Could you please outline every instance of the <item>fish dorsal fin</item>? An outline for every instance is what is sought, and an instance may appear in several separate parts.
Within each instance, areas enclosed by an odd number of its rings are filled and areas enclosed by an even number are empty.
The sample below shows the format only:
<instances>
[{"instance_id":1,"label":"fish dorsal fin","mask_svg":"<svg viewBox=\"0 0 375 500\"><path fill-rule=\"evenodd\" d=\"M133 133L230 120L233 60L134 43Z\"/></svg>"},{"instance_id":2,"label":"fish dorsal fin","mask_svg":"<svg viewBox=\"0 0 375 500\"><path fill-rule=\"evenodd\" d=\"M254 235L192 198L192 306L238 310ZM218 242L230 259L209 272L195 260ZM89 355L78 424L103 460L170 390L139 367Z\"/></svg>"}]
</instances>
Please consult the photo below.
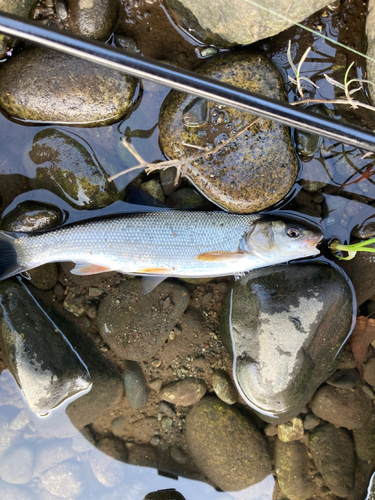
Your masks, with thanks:
<instances>
[{"instance_id":1,"label":"fish dorsal fin","mask_svg":"<svg viewBox=\"0 0 375 500\"><path fill-rule=\"evenodd\" d=\"M142 293L145 295L149 294L149 293L168 277L169 276L151 275L149 276L143 276L142 281Z\"/></svg>"},{"instance_id":2,"label":"fish dorsal fin","mask_svg":"<svg viewBox=\"0 0 375 500\"><path fill-rule=\"evenodd\" d=\"M99 265L86 262L82 262L80 263L76 263L75 267L70 271L72 274L79 275L89 275L98 274L106 272L113 271L113 269L107 266Z\"/></svg>"}]
</instances>

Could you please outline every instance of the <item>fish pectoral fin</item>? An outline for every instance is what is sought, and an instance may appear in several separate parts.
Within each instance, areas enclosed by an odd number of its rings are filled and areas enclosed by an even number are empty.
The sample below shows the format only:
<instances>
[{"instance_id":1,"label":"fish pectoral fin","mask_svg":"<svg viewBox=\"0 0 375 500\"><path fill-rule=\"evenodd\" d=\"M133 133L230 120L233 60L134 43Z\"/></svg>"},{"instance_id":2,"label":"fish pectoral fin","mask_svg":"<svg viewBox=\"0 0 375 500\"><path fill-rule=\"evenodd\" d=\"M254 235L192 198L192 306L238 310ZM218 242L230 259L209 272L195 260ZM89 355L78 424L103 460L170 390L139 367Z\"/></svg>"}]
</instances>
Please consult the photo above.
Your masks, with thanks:
<instances>
[{"instance_id":1,"label":"fish pectoral fin","mask_svg":"<svg viewBox=\"0 0 375 500\"><path fill-rule=\"evenodd\" d=\"M169 276L155 276L149 275L151 276L143 276L142 281L142 291L143 295L147 295L148 294L162 282Z\"/></svg>"},{"instance_id":2,"label":"fish pectoral fin","mask_svg":"<svg viewBox=\"0 0 375 500\"><path fill-rule=\"evenodd\" d=\"M113 271L113 269L107 266L106 266L95 264L84 262L86 263L76 263L75 267L70 271L72 274L79 275L89 275L98 274L106 272Z\"/></svg>"},{"instance_id":3,"label":"fish pectoral fin","mask_svg":"<svg viewBox=\"0 0 375 500\"><path fill-rule=\"evenodd\" d=\"M200 254L196 257L197 260L208 261L223 261L230 260L228 261L237 260L246 256L246 252L238 252L240 251L234 252L215 251L211 252L208 252Z\"/></svg>"}]
</instances>

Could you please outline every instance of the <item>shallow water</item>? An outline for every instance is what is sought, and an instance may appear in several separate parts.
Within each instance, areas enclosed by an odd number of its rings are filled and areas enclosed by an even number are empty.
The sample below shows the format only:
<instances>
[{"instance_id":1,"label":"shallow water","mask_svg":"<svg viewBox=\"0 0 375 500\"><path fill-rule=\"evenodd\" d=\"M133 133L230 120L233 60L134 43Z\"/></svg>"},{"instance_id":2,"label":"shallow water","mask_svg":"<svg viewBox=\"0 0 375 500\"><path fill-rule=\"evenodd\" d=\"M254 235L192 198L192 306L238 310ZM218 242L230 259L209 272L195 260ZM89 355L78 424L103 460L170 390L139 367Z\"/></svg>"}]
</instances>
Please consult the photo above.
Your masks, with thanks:
<instances>
[{"instance_id":1,"label":"shallow water","mask_svg":"<svg viewBox=\"0 0 375 500\"><path fill-rule=\"evenodd\" d=\"M364 151L322 139L318 150L313 156L300 158L300 173L292 192L273 209L288 214L300 214L305 219L321 225L327 240L338 237L344 242L349 241L352 229L374 215L375 181L370 177L357 181L359 176L375 162L370 158L363 158ZM133 111L122 122L113 125L97 128L82 128L57 125L58 129L75 135L88 146L96 160L112 174L134 166L137 162L121 143L125 135L145 160L152 162L164 160L159 144L157 125L160 107L169 89L143 80ZM156 469L120 463L118 475L121 479L113 488L107 488L97 480L91 471L89 461L102 454L92 445L85 451L74 451L72 461L80 467L80 479L84 490L76 499L142 499L148 492L175 487L187 499L198 498L225 500L271 500L274 488L274 479L271 474L261 483L237 493L219 492L209 484L175 476L169 477ZM29 199L56 204L67 213L69 222L87 218L87 211L77 212L53 195L40 191L31 191L30 180L25 168L24 156L35 135L42 130L54 125L28 124L17 122L0 113L0 215L8 213L19 203ZM292 40L292 58L298 62L309 45L312 49L303 67L303 75L311 78L318 85L314 97L320 99L334 99L334 86L327 83L324 72L336 79L342 78L343 70L337 62L343 51L331 43L296 27L255 46L273 60L283 77L289 102L297 100L296 88L288 80L288 76L294 76L287 58L288 39ZM20 390L7 369L0 375L0 416L10 423L23 408L27 410L31 422L18 432L15 442L17 446L27 445L36 451L47 443L71 447L73 438L80 435L65 415L63 405L46 417L37 417L30 412ZM311 17L307 24L329 36L349 44L343 20L351 15L352 6L346 4L342 9L334 10L326 9ZM321 206L321 213L303 214L303 204L299 203L298 196L305 180L324 183L322 194L324 201L315 204ZM179 46L170 56L178 60L179 52L185 54L181 64L189 68L195 56L198 44L183 38L179 30ZM371 126L368 113L350 111L346 107L341 116L364 126ZM129 29L138 34L147 29L143 10L138 15L132 3L127 11L139 20ZM140 48L147 55L166 58L169 54L164 44L159 51L151 41ZM40 499L40 481L34 478L27 485L13 486ZM115 180L117 188L121 190L141 172L134 171ZM114 207L94 211L89 215L95 217L121 211L121 201ZM364 61L355 57L358 77L364 74ZM361 40L362 32L352 34L357 44L356 36ZM0 489L9 486L5 481L0 481ZM363 10L358 1L354 7ZM328 105L329 110L335 111L333 105ZM178 36L174 32L168 39ZM308 92L314 90L309 85Z\"/></svg>"}]
</instances>

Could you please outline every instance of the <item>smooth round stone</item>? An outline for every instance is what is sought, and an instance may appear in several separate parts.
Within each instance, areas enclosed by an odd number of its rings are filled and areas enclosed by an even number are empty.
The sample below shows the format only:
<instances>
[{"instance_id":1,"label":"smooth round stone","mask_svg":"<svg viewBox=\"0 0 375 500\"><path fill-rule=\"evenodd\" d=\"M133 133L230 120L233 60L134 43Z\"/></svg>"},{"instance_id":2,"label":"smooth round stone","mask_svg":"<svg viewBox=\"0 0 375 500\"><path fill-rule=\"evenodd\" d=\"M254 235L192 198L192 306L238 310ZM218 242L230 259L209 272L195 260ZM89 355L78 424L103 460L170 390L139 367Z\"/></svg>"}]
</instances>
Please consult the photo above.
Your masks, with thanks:
<instances>
[{"instance_id":1,"label":"smooth round stone","mask_svg":"<svg viewBox=\"0 0 375 500\"><path fill-rule=\"evenodd\" d=\"M135 278L122 283L115 289L107 294L100 304L97 313L97 323L100 334L105 341L118 356L127 360L140 361L150 359L160 349L167 339L169 334L185 310L189 302L190 296L187 290L180 284L164 282L160 284L150 293L144 296L142 292L141 279ZM169 297L169 307L163 307L164 301Z\"/></svg>"},{"instance_id":2,"label":"smooth round stone","mask_svg":"<svg viewBox=\"0 0 375 500\"><path fill-rule=\"evenodd\" d=\"M360 224L362 225L356 226L354 227L352 233L353 236L360 239L369 239L374 237L375 235L375 216L372 216Z\"/></svg>"},{"instance_id":3,"label":"smooth round stone","mask_svg":"<svg viewBox=\"0 0 375 500\"><path fill-rule=\"evenodd\" d=\"M279 265L252 271L249 275L236 281L224 304L221 317L220 332L229 353L235 353L235 381L248 404L256 410L261 418L268 422L282 424L295 417L301 412L319 385L333 373L339 361L337 355L352 326L353 300L351 289L346 279L335 267L319 263L304 264Z\"/></svg>"},{"instance_id":4,"label":"smooth round stone","mask_svg":"<svg viewBox=\"0 0 375 500\"><path fill-rule=\"evenodd\" d=\"M372 357L363 367L363 377L366 382L372 386L375 386L375 357Z\"/></svg>"},{"instance_id":5,"label":"smooth round stone","mask_svg":"<svg viewBox=\"0 0 375 500\"><path fill-rule=\"evenodd\" d=\"M159 394L160 398L168 402L176 405L187 406L193 405L199 402L206 392L207 387L204 381L197 378L192 377L170 383L162 388Z\"/></svg>"},{"instance_id":6,"label":"smooth round stone","mask_svg":"<svg viewBox=\"0 0 375 500\"><path fill-rule=\"evenodd\" d=\"M126 361L124 369L125 370L124 374L125 392L126 397L129 404L133 409L139 409L146 404L148 397L148 391L145 376L139 364L133 361Z\"/></svg>"},{"instance_id":7,"label":"smooth round stone","mask_svg":"<svg viewBox=\"0 0 375 500\"><path fill-rule=\"evenodd\" d=\"M330 423L316 428L311 435L309 445L313 459L318 470L321 474L325 483L333 493L340 497L347 497L353 491L355 476L355 457L353 441L347 431L341 428L339 429Z\"/></svg>"},{"instance_id":8,"label":"smooth round stone","mask_svg":"<svg viewBox=\"0 0 375 500\"><path fill-rule=\"evenodd\" d=\"M167 201L167 205L173 207L181 207L193 209L198 210L215 210L215 206L208 200L193 188L183 188L174 192L168 197Z\"/></svg>"},{"instance_id":9,"label":"smooth round stone","mask_svg":"<svg viewBox=\"0 0 375 500\"><path fill-rule=\"evenodd\" d=\"M40 122L56 122L70 124L84 124L88 126L100 126L118 121L125 115L132 103L136 85L136 79L115 71L69 55L43 48L31 48L23 51L0 66L0 105L10 115L15 118Z\"/></svg>"},{"instance_id":10,"label":"smooth round stone","mask_svg":"<svg viewBox=\"0 0 375 500\"><path fill-rule=\"evenodd\" d=\"M11 450L7 453L5 455L0 462L0 476L2 480L12 484L26 484L31 480L32 476L34 455L31 449L27 447L18 447Z\"/></svg>"},{"instance_id":11,"label":"smooth round stone","mask_svg":"<svg viewBox=\"0 0 375 500\"><path fill-rule=\"evenodd\" d=\"M311 409L316 416L339 427L344 427L350 430L363 428L369 421L371 417L373 409L373 405L371 399L366 395L358 384L350 391L345 390L326 385L322 386L315 394L311 402Z\"/></svg>"},{"instance_id":12,"label":"smooth round stone","mask_svg":"<svg viewBox=\"0 0 375 500\"><path fill-rule=\"evenodd\" d=\"M231 380L227 373L221 370L215 370L212 376L212 382L213 388L217 397L226 403L230 405L236 403L238 397L237 392L233 385Z\"/></svg>"},{"instance_id":13,"label":"smooth round stone","mask_svg":"<svg viewBox=\"0 0 375 500\"><path fill-rule=\"evenodd\" d=\"M27 272L30 277L30 283L37 288L41 290L49 290L53 288L57 284L58 278L58 271L56 263L48 263L28 271Z\"/></svg>"},{"instance_id":14,"label":"smooth round stone","mask_svg":"<svg viewBox=\"0 0 375 500\"><path fill-rule=\"evenodd\" d=\"M71 205L78 209L95 209L107 206L120 199L121 194L116 188L114 184L107 181L109 175L97 161L93 152L88 149L88 145L81 142L77 136L54 128L46 128L36 134L31 144L26 148L24 156L24 163L27 173L31 178L30 183L34 189L46 189L61 197Z\"/></svg>"},{"instance_id":15,"label":"smooth round stone","mask_svg":"<svg viewBox=\"0 0 375 500\"><path fill-rule=\"evenodd\" d=\"M165 197L160 184L157 180L153 179L150 180L145 182L141 184L139 188L143 191L149 194L149 195L163 203L165 202Z\"/></svg>"},{"instance_id":16,"label":"smooth round stone","mask_svg":"<svg viewBox=\"0 0 375 500\"><path fill-rule=\"evenodd\" d=\"M224 491L238 491L246 488L263 480L271 471L271 462L265 438L251 421L236 409L213 397L208 397L201 400L189 413L186 418L186 433L189 449L194 462L213 483Z\"/></svg>"},{"instance_id":17,"label":"smooth round stone","mask_svg":"<svg viewBox=\"0 0 375 500\"><path fill-rule=\"evenodd\" d=\"M317 488L311 479L311 473L310 475L311 466L306 447L302 442L298 441L288 442L284 442L277 440L275 446L275 453L274 457L278 483L284 495L293 500L305 500L310 498L317 492Z\"/></svg>"},{"instance_id":18,"label":"smooth round stone","mask_svg":"<svg viewBox=\"0 0 375 500\"><path fill-rule=\"evenodd\" d=\"M164 169L159 171L160 180L163 192L165 196L169 196L178 188L181 183L181 178L179 178L178 183L175 182L177 173L176 167L169 167L171 168Z\"/></svg>"},{"instance_id":19,"label":"smooth round stone","mask_svg":"<svg viewBox=\"0 0 375 500\"><path fill-rule=\"evenodd\" d=\"M228 145L213 153L208 152L201 159L189 160L185 177L212 202L228 211L240 213L250 213L260 211L273 205L285 197L293 185L297 176L298 164L291 142L289 129L270 120L261 119L248 131L231 141ZM257 118L253 115L219 105L213 102L207 102L207 119L202 123L191 122L190 115L197 97L171 90L161 108L159 120L160 140L161 147L168 158L181 160L197 153L198 149L183 144L189 144L203 148L214 148L219 143L233 137L235 133ZM205 63L197 70L199 74L277 99L284 100L283 83L277 70L269 60L263 56L240 52Z\"/></svg>"},{"instance_id":20,"label":"smooth round stone","mask_svg":"<svg viewBox=\"0 0 375 500\"><path fill-rule=\"evenodd\" d=\"M117 19L119 7L119 0L68 0L68 4L70 12L68 25L70 30L75 33L96 39L106 39L111 35L115 26Z\"/></svg>"},{"instance_id":21,"label":"smooth round stone","mask_svg":"<svg viewBox=\"0 0 375 500\"><path fill-rule=\"evenodd\" d=\"M32 232L41 231L54 228L59 226L65 221L65 216L60 208L49 205L44 205L40 203L32 201L27 201L17 205L14 209L2 218L0 226L1 230L11 232Z\"/></svg>"},{"instance_id":22,"label":"smooth round stone","mask_svg":"<svg viewBox=\"0 0 375 500\"><path fill-rule=\"evenodd\" d=\"M55 466L49 469L41 475L41 482L45 489L52 494L64 498L74 498L81 494L83 489L83 483L81 477L82 472L81 467L73 463L66 462Z\"/></svg>"},{"instance_id":23,"label":"smooth round stone","mask_svg":"<svg viewBox=\"0 0 375 500\"><path fill-rule=\"evenodd\" d=\"M308 413L305 417L303 421L304 429L309 430L311 430L318 426L320 424L321 420L313 414L312 413Z\"/></svg>"}]
</instances>

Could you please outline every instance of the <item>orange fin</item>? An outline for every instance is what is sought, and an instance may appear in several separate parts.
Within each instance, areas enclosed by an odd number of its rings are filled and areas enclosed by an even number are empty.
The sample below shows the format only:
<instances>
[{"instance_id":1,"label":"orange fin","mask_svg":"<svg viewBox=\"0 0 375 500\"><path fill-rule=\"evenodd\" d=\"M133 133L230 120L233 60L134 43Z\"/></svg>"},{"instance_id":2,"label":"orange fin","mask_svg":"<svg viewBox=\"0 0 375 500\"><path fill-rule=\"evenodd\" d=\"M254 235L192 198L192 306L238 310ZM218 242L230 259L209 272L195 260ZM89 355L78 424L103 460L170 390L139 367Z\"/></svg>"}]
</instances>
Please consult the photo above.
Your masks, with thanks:
<instances>
[{"instance_id":1,"label":"orange fin","mask_svg":"<svg viewBox=\"0 0 375 500\"><path fill-rule=\"evenodd\" d=\"M95 264L87 263L77 263L73 269L71 271L72 274L79 275L90 275L97 274L105 272L113 271L113 269L109 267Z\"/></svg>"},{"instance_id":2,"label":"orange fin","mask_svg":"<svg viewBox=\"0 0 375 500\"><path fill-rule=\"evenodd\" d=\"M215 251L213 252L208 252L200 254L196 257L196 259L204 261L219 261L232 260L236 260L245 256L246 254L243 252L227 252Z\"/></svg>"},{"instance_id":3,"label":"orange fin","mask_svg":"<svg viewBox=\"0 0 375 500\"><path fill-rule=\"evenodd\" d=\"M143 268L145 269L141 269L135 272L135 274L145 274L143 273L152 274L171 274L171 269L167 268Z\"/></svg>"}]
</instances>

